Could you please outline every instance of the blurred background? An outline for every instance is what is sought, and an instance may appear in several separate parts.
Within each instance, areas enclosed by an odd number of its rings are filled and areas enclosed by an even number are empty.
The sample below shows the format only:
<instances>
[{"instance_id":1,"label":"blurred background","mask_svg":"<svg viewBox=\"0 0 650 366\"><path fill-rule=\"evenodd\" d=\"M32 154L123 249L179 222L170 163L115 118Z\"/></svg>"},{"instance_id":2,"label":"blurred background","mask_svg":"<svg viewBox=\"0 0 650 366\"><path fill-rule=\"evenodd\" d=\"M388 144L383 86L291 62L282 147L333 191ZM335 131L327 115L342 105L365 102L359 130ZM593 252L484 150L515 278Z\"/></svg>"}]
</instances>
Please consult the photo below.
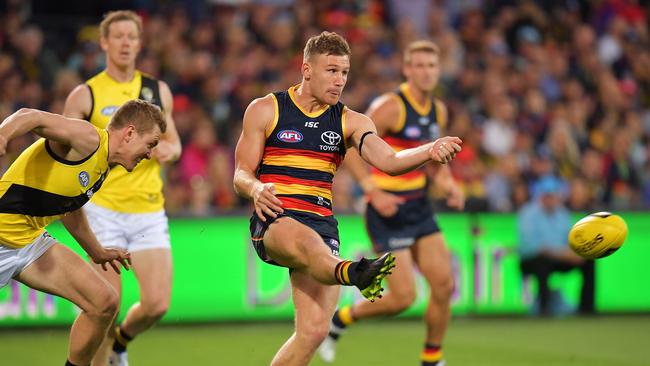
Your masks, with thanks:
<instances>
[{"instance_id":1,"label":"blurred background","mask_svg":"<svg viewBox=\"0 0 650 366\"><path fill-rule=\"evenodd\" d=\"M402 80L401 69L402 48L413 40L428 38L441 48L441 80L435 94L449 107L449 134L463 138L463 150L451 165L454 178L462 185L468 200L465 214L448 213L443 200L439 200L440 222L457 261L457 294L454 305L454 315L528 315L534 305L534 292L519 273L515 212L536 195L535 184L540 177L554 175L562 182L562 200L577 218L589 212L604 210L620 212L630 227L630 238L618 254L598 262L596 299L598 312L647 314L650 310L650 271L646 267L650 195L650 2L641 0L549 0L543 1L455 0L240 0L27 1L1 0L0 5L0 120L23 106L61 113L66 96L73 88L104 68L104 55L98 45L98 24L107 10L134 9L144 18L144 41L137 68L167 82L174 94L174 118L185 149L179 161L164 169L166 208L170 218L176 269L172 307L164 322L201 322L217 320L291 319L285 272L259 264L247 242L247 218L251 211L248 203L235 195L232 185L234 147L240 134L243 111L252 99L299 83L303 46L308 38L326 29L344 35L352 49L352 68L342 101L352 109L364 112L372 99L397 87ZM68 324L75 312L72 306L13 285L0 291L0 326ZM335 180L334 209L340 215L344 256L358 256L370 250L359 214L364 195L343 166ZM580 279L573 274L556 282L568 305L575 306ZM11 141L8 154L0 158L0 173L35 137L28 135ZM201 261L214 256L234 257L232 267L206 269ZM646 365L650 355L640 350L640 360L601 364ZM632 329L643 324L647 331L650 321L647 315L629 323ZM422 297L406 317L419 315L425 303ZM73 244L60 227L54 225L52 232ZM228 271L230 279L220 286L221 271ZM354 293L343 292L342 302L352 301ZM129 305L128 291L138 292L127 284L124 302ZM476 360L458 364L482 365ZM239 361L251 365L265 362Z\"/></svg>"},{"instance_id":2,"label":"blurred background","mask_svg":"<svg viewBox=\"0 0 650 366\"><path fill-rule=\"evenodd\" d=\"M165 171L167 208L171 216L207 216L219 213L248 211L247 206L232 191L233 148L239 135L242 112L252 99L297 83L304 41L325 29L345 35L353 50L351 75L342 101L353 109L364 112L372 98L395 88L401 81L401 52L404 45L418 38L428 38L440 45L442 75L437 94L450 108L450 134L460 136L465 142L464 149L452 166L457 180L461 182L470 201L468 210L512 212L531 196L531 183L540 176L554 171L566 184L568 204L574 210L636 210L650 207L650 143L650 52L648 31L647 2L626 0L480 1L389 0L335 1L266 0L262 1L211 0L161 1L69 1L65 2L2 0L0 28L0 119L23 106L61 112L64 100L73 87L104 68L104 57L99 47L97 24L108 9L135 8L144 19L144 45L137 67L167 82L174 95L174 116L186 151L182 159ZM344 172L338 175L334 208L340 212L354 212L360 192ZM11 144L14 156L30 142L28 137ZM11 153L0 162L0 171L13 159Z\"/></svg>"}]
</instances>

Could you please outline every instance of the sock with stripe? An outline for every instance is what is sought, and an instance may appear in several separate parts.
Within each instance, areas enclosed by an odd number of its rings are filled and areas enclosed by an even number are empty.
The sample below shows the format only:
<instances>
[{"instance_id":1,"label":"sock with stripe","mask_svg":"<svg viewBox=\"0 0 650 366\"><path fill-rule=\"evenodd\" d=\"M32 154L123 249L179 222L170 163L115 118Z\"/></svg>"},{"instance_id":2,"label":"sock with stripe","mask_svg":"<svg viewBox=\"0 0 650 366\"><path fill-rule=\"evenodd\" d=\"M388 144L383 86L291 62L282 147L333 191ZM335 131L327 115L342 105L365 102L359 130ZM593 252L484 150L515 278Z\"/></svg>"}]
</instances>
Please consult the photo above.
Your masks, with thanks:
<instances>
[{"instance_id":1,"label":"sock with stripe","mask_svg":"<svg viewBox=\"0 0 650 366\"><path fill-rule=\"evenodd\" d=\"M119 326L115 328L115 340L113 344L113 350L117 353L121 353L125 352L128 343L133 340L133 337L129 335Z\"/></svg>"},{"instance_id":2,"label":"sock with stripe","mask_svg":"<svg viewBox=\"0 0 650 366\"><path fill-rule=\"evenodd\" d=\"M335 277L337 281L342 285L348 286L352 286L357 284L358 276L356 269L359 263L347 260L343 260L336 265L335 270Z\"/></svg>"},{"instance_id":3,"label":"sock with stripe","mask_svg":"<svg viewBox=\"0 0 650 366\"><path fill-rule=\"evenodd\" d=\"M423 351L421 355L421 362L422 360L421 366L435 366L439 365L443 355L442 350L440 345L426 343Z\"/></svg>"},{"instance_id":4,"label":"sock with stripe","mask_svg":"<svg viewBox=\"0 0 650 366\"><path fill-rule=\"evenodd\" d=\"M341 335L347 326L351 324L355 321L352 314L352 310L351 306L345 306L345 307L338 309L334 314L332 318L329 335L332 339L337 340Z\"/></svg>"}]
</instances>

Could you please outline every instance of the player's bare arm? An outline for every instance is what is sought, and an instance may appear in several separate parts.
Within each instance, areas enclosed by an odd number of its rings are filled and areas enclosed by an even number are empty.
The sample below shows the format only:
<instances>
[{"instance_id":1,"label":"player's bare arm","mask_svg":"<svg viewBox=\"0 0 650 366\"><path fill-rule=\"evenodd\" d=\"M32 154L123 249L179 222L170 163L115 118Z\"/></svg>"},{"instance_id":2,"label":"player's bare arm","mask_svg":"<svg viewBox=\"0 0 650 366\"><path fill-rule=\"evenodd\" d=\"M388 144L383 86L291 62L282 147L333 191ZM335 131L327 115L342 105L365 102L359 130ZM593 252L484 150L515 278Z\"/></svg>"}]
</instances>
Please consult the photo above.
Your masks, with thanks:
<instances>
[{"instance_id":1,"label":"player's bare arm","mask_svg":"<svg viewBox=\"0 0 650 366\"><path fill-rule=\"evenodd\" d=\"M74 161L84 159L95 151L99 145L101 139L95 128L87 122L79 119L69 118L56 114L33 109L22 108L6 118L0 126L0 151L3 155L6 149L6 143L14 138L25 134L31 131L49 140L51 148L62 157Z\"/></svg>"},{"instance_id":2,"label":"player's bare arm","mask_svg":"<svg viewBox=\"0 0 650 366\"><path fill-rule=\"evenodd\" d=\"M182 150L180 139L172 116L173 110L173 99L172 94L167 84L162 81L158 81L163 111L167 124L167 128L154 152L153 155L160 163L167 163L175 161L180 157Z\"/></svg>"},{"instance_id":3,"label":"player's bare arm","mask_svg":"<svg viewBox=\"0 0 650 366\"><path fill-rule=\"evenodd\" d=\"M396 152L382 139L377 134L377 130L373 122L367 116L348 109L347 121L348 131L348 140L358 151L360 155L366 162L388 174L393 175L403 174L431 161L445 164L452 160L456 153L460 151L462 142L458 137L443 137L415 148L407 149Z\"/></svg>"},{"instance_id":4,"label":"player's bare arm","mask_svg":"<svg viewBox=\"0 0 650 366\"><path fill-rule=\"evenodd\" d=\"M130 264L130 254L126 251L121 249L103 248L99 243L96 237L89 226L87 219L82 209L79 209L68 213L61 218L62 223L79 244L95 263L100 264L104 270L107 270L106 264L110 265L116 273L120 273L120 264L128 271Z\"/></svg>"},{"instance_id":5,"label":"player's bare arm","mask_svg":"<svg viewBox=\"0 0 650 366\"><path fill-rule=\"evenodd\" d=\"M85 84L80 84L69 94L65 101L63 115L67 117L88 120L90 117L92 106L92 95L89 86Z\"/></svg>"},{"instance_id":6,"label":"player's bare arm","mask_svg":"<svg viewBox=\"0 0 650 366\"><path fill-rule=\"evenodd\" d=\"M283 213L281 201L275 196L275 189L272 183L263 183L256 178L256 173L263 155L266 138L266 132L270 129L275 117L275 109L273 97L269 95L255 100L247 108L244 115L242 132L236 147L235 156L234 190L241 196L253 200L255 212L262 221L266 221L265 214L275 218L278 213Z\"/></svg>"}]
</instances>

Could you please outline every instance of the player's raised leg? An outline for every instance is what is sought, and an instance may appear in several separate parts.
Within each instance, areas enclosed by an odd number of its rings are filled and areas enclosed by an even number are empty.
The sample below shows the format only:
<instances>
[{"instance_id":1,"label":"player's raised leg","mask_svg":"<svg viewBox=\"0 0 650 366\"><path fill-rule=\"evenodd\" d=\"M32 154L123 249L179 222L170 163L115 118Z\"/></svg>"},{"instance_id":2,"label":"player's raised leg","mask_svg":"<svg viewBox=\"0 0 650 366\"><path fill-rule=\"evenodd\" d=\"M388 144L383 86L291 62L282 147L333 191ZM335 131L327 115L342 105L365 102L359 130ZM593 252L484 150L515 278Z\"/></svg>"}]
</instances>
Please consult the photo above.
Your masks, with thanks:
<instances>
[{"instance_id":1,"label":"player's raised leg","mask_svg":"<svg viewBox=\"0 0 650 366\"><path fill-rule=\"evenodd\" d=\"M81 310L71 329L68 359L69 363L76 365L89 365L117 311L119 305L117 295L107 282L100 277L82 258L63 245L55 244L38 259L18 275L16 279L32 288L63 297L75 303Z\"/></svg>"},{"instance_id":2,"label":"player's raised leg","mask_svg":"<svg viewBox=\"0 0 650 366\"><path fill-rule=\"evenodd\" d=\"M338 284L359 287L363 296L373 301L381 296L382 291L381 282L391 271L395 265L395 259L392 254L388 253L379 258L372 260L363 259L357 262L342 260L333 254L331 250L314 230L292 218L284 216L278 219L270 225L265 234L263 240L266 253L278 264L309 275L318 282L327 285L334 285Z\"/></svg>"},{"instance_id":3,"label":"player's raised leg","mask_svg":"<svg viewBox=\"0 0 650 366\"><path fill-rule=\"evenodd\" d=\"M277 353L271 363L272 366L299 366L308 364L318 346L328 334L329 323L338 299L339 287L325 285L317 281L310 275L302 271L293 271L291 275L292 291L295 310L295 332Z\"/></svg>"},{"instance_id":4,"label":"player's raised leg","mask_svg":"<svg viewBox=\"0 0 650 366\"><path fill-rule=\"evenodd\" d=\"M451 265L451 256L445 244L443 235L440 232L420 238L411 249L417 265L430 287L429 301L425 314L425 319L427 327L425 345L422 354L422 366L442 365L442 344L447 328L450 317L450 302L454 287L453 275Z\"/></svg>"}]
</instances>

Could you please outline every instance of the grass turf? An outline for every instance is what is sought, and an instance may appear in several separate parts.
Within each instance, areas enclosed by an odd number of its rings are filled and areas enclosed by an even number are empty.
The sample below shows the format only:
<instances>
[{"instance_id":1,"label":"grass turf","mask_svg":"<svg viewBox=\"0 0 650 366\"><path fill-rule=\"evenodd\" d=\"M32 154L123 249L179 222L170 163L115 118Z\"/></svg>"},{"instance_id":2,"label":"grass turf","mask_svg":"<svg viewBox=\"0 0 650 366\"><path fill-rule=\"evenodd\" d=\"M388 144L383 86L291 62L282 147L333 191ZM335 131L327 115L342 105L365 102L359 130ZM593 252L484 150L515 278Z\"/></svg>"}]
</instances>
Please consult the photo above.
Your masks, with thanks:
<instances>
[{"instance_id":1,"label":"grass turf","mask_svg":"<svg viewBox=\"0 0 650 366\"><path fill-rule=\"evenodd\" d=\"M650 364L650 316L600 316L598 317L554 319L502 318L453 318L444 347L446 358L449 366L564 366L646 366ZM275 352L293 330L290 323L228 323L218 324L182 326L160 326L146 333L130 346L130 363L135 366L158 365L267 365ZM417 366L423 338L423 324L416 320L392 320L360 323L351 327L341 340L336 365ZM2 352L2 365L64 365L67 346L67 329L0 329L0 348ZM325 365L316 358L311 365Z\"/></svg>"}]
</instances>

